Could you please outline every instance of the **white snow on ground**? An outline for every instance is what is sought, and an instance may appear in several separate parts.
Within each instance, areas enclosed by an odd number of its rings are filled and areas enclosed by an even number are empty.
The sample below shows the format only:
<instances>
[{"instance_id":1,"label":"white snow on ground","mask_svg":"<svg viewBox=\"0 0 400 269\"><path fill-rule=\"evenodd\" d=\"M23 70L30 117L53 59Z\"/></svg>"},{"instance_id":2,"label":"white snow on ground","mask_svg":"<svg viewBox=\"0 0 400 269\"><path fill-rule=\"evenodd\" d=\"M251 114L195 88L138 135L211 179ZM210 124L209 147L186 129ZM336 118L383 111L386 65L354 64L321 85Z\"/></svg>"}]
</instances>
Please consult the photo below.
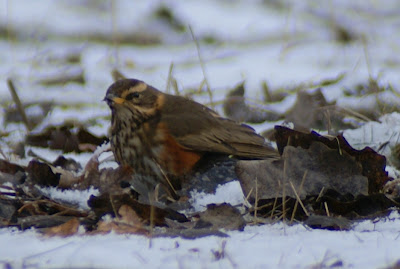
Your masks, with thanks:
<instances>
[{"instance_id":1,"label":"white snow on ground","mask_svg":"<svg viewBox=\"0 0 400 269\"><path fill-rule=\"evenodd\" d=\"M194 212L199 212L203 211L207 209L207 205L211 204L228 203L232 205L239 205L245 203L245 198L239 182L237 181L233 181L227 183L223 185L219 185L216 190L215 194L207 194L203 192L192 191L191 194L190 204L192 204Z\"/></svg>"},{"instance_id":2,"label":"white snow on ground","mask_svg":"<svg viewBox=\"0 0 400 269\"><path fill-rule=\"evenodd\" d=\"M91 195L95 195L93 196L99 195L99 191L93 188L89 188L89 189L83 191L75 190L56 190L58 189L51 187L47 187L49 188L42 188L40 189L43 194L47 196L51 199L55 201L60 201L69 203L73 205L75 205L84 210L86 210L90 209L87 203Z\"/></svg>"},{"instance_id":3,"label":"white snow on ground","mask_svg":"<svg viewBox=\"0 0 400 269\"><path fill-rule=\"evenodd\" d=\"M348 140L352 146L359 149L368 146L378 149L383 143L389 142L389 146L384 149L388 149L381 153L387 155L391 147L400 142L400 113L393 113L391 114L387 114L381 117L379 122L368 122L359 128L358 129L348 130L344 131L344 135Z\"/></svg>"},{"instance_id":4,"label":"white snow on ground","mask_svg":"<svg viewBox=\"0 0 400 269\"><path fill-rule=\"evenodd\" d=\"M396 0L370 1L353 1L335 0L324 3L292 0L286 1L225 1L170 0L162 2L171 8L183 22L190 24L196 36L214 34L222 43L200 46L206 75L214 94L213 101L221 101L228 89L242 80L246 80L246 96L261 103L261 81L266 79L272 90L296 85L313 83L345 73L345 78L338 83L324 88L323 92L327 99L347 108L372 107L379 99L399 105L400 69L400 30L399 25L400 3ZM199 86L204 77L196 48L188 34L178 38L162 24L152 22L152 14L161 2L147 0L83 1L92 5L88 7L77 1L61 1L0 0L0 33L4 28L21 29L29 38L23 42L15 41L12 36L0 39L0 80L13 77L22 102L49 101L65 106L55 108L33 132L39 132L49 124L60 125L66 120L89 122L94 119L96 123L89 129L99 136L107 133L109 110L102 100L107 87L111 84L110 70L117 66L124 74L141 79L163 91L166 86L170 63L174 63L173 75L177 80L179 90ZM400 260L400 215L394 211L388 218L359 222L349 231L311 230L301 224L290 226L283 223L246 227L244 231L227 232L228 238L208 237L191 240L176 238L149 238L137 235L78 235L66 238L46 238L34 230L0 229L0 267L7 268L311 268L322 268L341 263L343 268L382 268ZM400 114L392 113L381 117L379 122L369 122L354 130L344 130L344 136L352 146L360 149L366 146L376 149L388 142L381 152L389 157L391 147L398 143L400 130ZM160 34L165 44L150 46L113 45L86 41L57 40L57 35L97 33L112 35L114 30L123 34L136 32L142 29ZM71 73L79 71L76 67L48 62L46 58L58 56L72 52L79 52L83 60L79 66L84 71L85 85L71 84L52 86L44 86L37 83L39 79L60 73ZM204 210L208 203L228 202L235 205L243 203L244 198L238 182L231 182L218 188L215 195L194 194L192 200L195 210ZM27 131L22 124L7 124L1 132L8 132L9 136L0 138L0 149L15 162L26 165L31 158L17 159L9 146L22 140ZM367 82L369 77L376 78L381 85L391 84L397 93L387 92L361 97L348 97L343 94L343 89ZM51 188L45 190L50 197L77 203L85 209L88 197L96 191L61 191ZM347 27L366 40L343 45L333 42L334 33L328 25L335 22ZM281 102L269 105L267 109L283 113L295 102L295 95L290 95ZM29 147L38 155L53 162L61 152ZM6 83L0 83L0 103L12 104ZM63 154L77 161L84 167L92 154ZM268 123L252 126L260 132L282 122ZM386 170L395 178L400 174L394 167L390 166ZM223 251L223 258L217 260L214 252ZM204 103L211 101L205 95L197 98ZM0 110L0 126L4 126L3 110ZM215 108L221 113L221 104Z\"/></svg>"},{"instance_id":5,"label":"white snow on ground","mask_svg":"<svg viewBox=\"0 0 400 269\"><path fill-rule=\"evenodd\" d=\"M335 231L313 230L298 224L292 226L282 223L258 226L247 226L244 231L227 232L231 236L227 238L209 237L189 240L178 238L149 238L137 235L120 235L112 234L91 236L79 235L66 238L47 238L39 235L33 231L20 232L14 229L0 229L0 239L8 246L1 249L0 260L6 268L118 268L304 268L314 266L318 268L326 268L330 265L341 262L344 268L381 268L396 262L399 258L398 250L399 246L399 226L400 218L399 213L392 213L389 217L374 223L370 220L359 223L350 231ZM214 252L224 252L224 257L218 260Z\"/></svg>"}]
</instances>

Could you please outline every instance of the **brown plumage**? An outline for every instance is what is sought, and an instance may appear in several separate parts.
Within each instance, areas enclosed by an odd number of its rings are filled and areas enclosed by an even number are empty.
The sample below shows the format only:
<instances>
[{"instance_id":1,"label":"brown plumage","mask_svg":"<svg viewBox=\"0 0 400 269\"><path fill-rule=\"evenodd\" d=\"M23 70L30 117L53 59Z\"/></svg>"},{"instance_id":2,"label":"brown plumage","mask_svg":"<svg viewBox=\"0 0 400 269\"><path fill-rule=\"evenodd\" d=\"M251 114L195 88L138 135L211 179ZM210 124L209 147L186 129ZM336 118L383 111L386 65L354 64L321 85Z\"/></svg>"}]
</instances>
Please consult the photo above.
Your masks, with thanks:
<instances>
[{"instance_id":1,"label":"brown plumage","mask_svg":"<svg viewBox=\"0 0 400 269\"><path fill-rule=\"evenodd\" d=\"M116 160L119 164L131 166L137 173L157 176L161 178L167 176L180 176L188 173L199 160L207 153L234 155L239 157L260 159L265 158L277 158L278 154L275 150L266 144L264 138L256 134L251 127L222 117L212 110L198 103L180 96L176 96L163 93L139 80L133 79L123 79L117 81L108 88L105 99L112 112L110 135L111 146Z\"/></svg>"}]
</instances>

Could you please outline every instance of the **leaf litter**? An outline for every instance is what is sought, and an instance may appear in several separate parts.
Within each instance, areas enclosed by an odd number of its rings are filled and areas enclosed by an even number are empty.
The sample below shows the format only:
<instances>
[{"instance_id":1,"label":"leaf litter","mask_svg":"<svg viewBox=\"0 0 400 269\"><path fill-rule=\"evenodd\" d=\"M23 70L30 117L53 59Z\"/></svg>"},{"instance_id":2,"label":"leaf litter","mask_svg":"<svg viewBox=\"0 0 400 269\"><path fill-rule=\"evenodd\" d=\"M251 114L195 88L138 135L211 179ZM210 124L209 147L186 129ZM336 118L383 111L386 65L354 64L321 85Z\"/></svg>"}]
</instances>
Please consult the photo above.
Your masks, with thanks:
<instances>
[{"instance_id":1,"label":"leaf litter","mask_svg":"<svg viewBox=\"0 0 400 269\"><path fill-rule=\"evenodd\" d=\"M93 152L98 144L77 141L77 131L80 127L74 124L66 128L50 125L50 137L42 140L45 147L53 145L51 152L56 152L61 156L57 162L46 154L37 154L37 148L22 143L31 157L35 159L31 164L22 165L6 152L3 156L6 161L5 166L17 168L1 171L1 202L5 213L6 227L11 223L23 230L41 222L37 229L44 232L54 228L48 235L67 236L74 233L83 234L95 233L104 221L106 233L111 231L144 234L148 236L160 235L194 238L206 235L223 235L229 224L214 225L223 211L232 215L232 220L241 220L243 216L245 228L250 229L255 225L282 220L289 220L303 223L311 227L338 230L349 229L354 221L367 218L373 220L397 210L398 182L390 177L396 177L397 171L388 167L382 158L383 152L392 151L393 155L388 161L391 166L396 157L395 135L363 152L367 139L361 143L350 136L344 135L355 149L342 152L343 140L339 137L342 129L366 127L373 123L369 119L374 119L377 126L385 121L381 115L395 111L396 106L389 107L387 92L397 93L395 88L376 89L371 81L359 85L368 85L355 94L352 87L348 87L350 94L358 98L367 95L376 101L378 109L359 109L355 107L343 107L343 103L327 98L323 102L313 99L321 86L323 95L328 94L324 87L337 84L335 79L327 79L318 86L307 83L293 87L283 87L278 90L264 87L267 105L274 101L279 106L286 96L297 93L300 106L306 107L305 111L294 110L298 105L294 103L293 112L279 110L270 120L280 121L284 119L293 122L297 132L300 128L305 135L296 133L281 144L282 160L295 160L294 166L287 166L283 161L275 167L283 181L290 179L289 185L277 186L275 195L270 199L261 199L261 192L258 178L250 180L251 187L240 206L209 205L206 210L194 210L194 190L207 193L219 192L218 184L209 184L214 175L218 174L218 182L229 184L237 181L239 167L250 174L255 171L242 168L243 163L259 165L258 161L229 159L213 161L198 172L193 185L183 187L177 202L166 198L169 193L160 191L158 197L147 197L148 187L134 185L136 180L129 170L107 166L94 158L87 163L77 156L82 152ZM229 109L233 116L238 115L238 119L263 123L265 103L257 102L240 93L226 103L233 104ZM343 43L355 43L362 36L361 31L346 28L345 23L329 23L333 18L324 14L320 18L330 26L335 39ZM46 190L80 192L90 193L95 185L97 190L89 200L93 207L80 205L52 197ZM328 252L315 266L342 266L341 257L331 259ZM212 251L216 260L228 258L229 245L224 240L220 248ZM311 133L312 140L305 137L311 129L318 129L321 134L329 133L335 137L327 137L331 142L326 143L315 133ZM172 15L171 29L178 20L174 19L175 12L169 14L161 9L161 19L163 23ZM338 166L321 165L322 156L326 156ZM116 40L131 40L134 35L130 30L127 35L121 34ZM67 75L67 80L57 79L55 85L74 83ZM48 115L41 112L38 119L28 119L36 124ZM107 34L101 33L100 37L88 36L94 40L107 40ZM343 171L333 176L332 170L343 164ZM11 124L21 120L14 110ZM306 115L312 120L296 119L297 114ZM330 187L318 192L318 184L325 184ZM378 163L370 172L368 167L374 160ZM72 158L64 152L71 151L78 153ZM154 44L161 42L160 36L156 36ZM243 229L243 223L232 229ZM272 139L276 130L270 129ZM308 186L310 176L314 185ZM94 202L96 198L102 198L98 204ZM182 83L178 74L176 82ZM397 118L394 113L387 117ZM193 249L199 256L201 251ZM138 39L134 42L145 44ZM328 177L323 180L319 175ZM26 152L24 148L18 152ZM266 209L271 205L270 212ZM386 169L390 176L384 173ZM13 29L8 30L12 35ZM304 97L306 102L300 100Z\"/></svg>"},{"instance_id":2,"label":"leaf litter","mask_svg":"<svg viewBox=\"0 0 400 269\"><path fill-rule=\"evenodd\" d=\"M342 135L335 136L321 135L315 132L302 132L281 126L275 126L274 135L281 160L242 160L226 157L210 157L203 160L178 192L172 195L169 189L157 183L151 178L135 174L129 167L101 168L100 154L111 150L106 146L94 150L108 139L104 137L98 137L87 131L85 127L69 123L58 127L50 125L38 134L28 134L24 142L28 145L61 150L66 153L72 151L78 152L87 151L94 153L83 169L79 162L61 155L52 163L36 155L26 167L2 159L0 168L2 186L7 187L1 193L1 209L2 227L14 226L23 229L34 227L49 235L69 236L78 232L81 225L88 234L111 232L140 234L150 236L182 236L186 238L217 234L224 236L223 230L240 230L255 222L266 222L280 220L301 221L312 228L331 229L350 229L352 221L388 214L390 208L398 206L399 199L394 195L397 184L385 189L391 196L384 193L385 186L391 179L386 171L386 158L368 147L360 150L353 149ZM219 185L238 179L247 203L243 206L227 204L210 204L201 211L196 211L191 203L193 192L215 193ZM299 92L299 96L310 98L306 106L303 97L283 116L294 122L295 129L307 130L328 125L309 122L304 125L303 118L312 119L311 114L322 115L318 108L328 106L321 91L317 90L313 95ZM224 111L237 120L251 120L248 113L258 113L245 105L244 84L240 83L227 97ZM87 200L88 208L82 209L76 204L49 197L43 189L56 188L62 190L87 190L94 187L98 192ZM296 109L309 109L306 115ZM237 110L246 114L235 114Z\"/></svg>"}]
</instances>

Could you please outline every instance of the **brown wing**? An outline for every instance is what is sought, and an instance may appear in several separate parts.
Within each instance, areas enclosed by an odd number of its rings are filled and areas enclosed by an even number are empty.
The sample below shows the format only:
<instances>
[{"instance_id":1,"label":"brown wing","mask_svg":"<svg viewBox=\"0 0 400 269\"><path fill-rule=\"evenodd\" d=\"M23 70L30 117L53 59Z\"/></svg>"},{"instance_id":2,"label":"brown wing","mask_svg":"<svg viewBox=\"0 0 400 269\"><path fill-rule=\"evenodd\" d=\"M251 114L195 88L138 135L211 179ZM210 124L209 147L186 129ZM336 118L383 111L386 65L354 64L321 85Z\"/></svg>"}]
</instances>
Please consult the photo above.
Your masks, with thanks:
<instances>
[{"instance_id":1,"label":"brown wing","mask_svg":"<svg viewBox=\"0 0 400 269\"><path fill-rule=\"evenodd\" d=\"M249 158L276 158L280 155L273 148L266 144L264 138L256 134L254 130L249 126L237 123L231 120L220 117L212 110L200 104L181 97L166 95L167 99L164 106L161 121L165 123L171 134L176 139L178 143L188 149L199 151L221 153Z\"/></svg>"}]
</instances>

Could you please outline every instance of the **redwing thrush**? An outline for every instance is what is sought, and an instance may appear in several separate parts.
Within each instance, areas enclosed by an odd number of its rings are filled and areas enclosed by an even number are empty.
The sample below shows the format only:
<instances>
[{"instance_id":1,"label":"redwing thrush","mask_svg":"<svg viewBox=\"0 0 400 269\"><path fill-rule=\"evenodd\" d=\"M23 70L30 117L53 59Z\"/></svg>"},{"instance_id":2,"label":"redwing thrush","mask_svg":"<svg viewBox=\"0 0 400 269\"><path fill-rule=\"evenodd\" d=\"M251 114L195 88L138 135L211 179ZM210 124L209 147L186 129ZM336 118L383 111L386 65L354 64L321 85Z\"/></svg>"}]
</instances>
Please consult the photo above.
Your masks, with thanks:
<instances>
[{"instance_id":1,"label":"redwing thrush","mask_svg":"<svg viewBox=\"0 0 400 269\"><path fill-rule=\"evenodd\" d=\"M260 159L278 156L277 152L265 143L264 138L256 134L251 127L222 117L212 110L203 105L180 96L176 96L163 93L142 81L134 79L123 79L117 81L108 88L105 99L112 112L110 135L111 147L117 162L121 165L127 165L133 168L135 172L144 175L151 175L160 178L167 176L175 177L187 174L199 160L203 156L207 153L213 153L231 155L247 158L255 158Z\"/></svg>"}]
</instances>

